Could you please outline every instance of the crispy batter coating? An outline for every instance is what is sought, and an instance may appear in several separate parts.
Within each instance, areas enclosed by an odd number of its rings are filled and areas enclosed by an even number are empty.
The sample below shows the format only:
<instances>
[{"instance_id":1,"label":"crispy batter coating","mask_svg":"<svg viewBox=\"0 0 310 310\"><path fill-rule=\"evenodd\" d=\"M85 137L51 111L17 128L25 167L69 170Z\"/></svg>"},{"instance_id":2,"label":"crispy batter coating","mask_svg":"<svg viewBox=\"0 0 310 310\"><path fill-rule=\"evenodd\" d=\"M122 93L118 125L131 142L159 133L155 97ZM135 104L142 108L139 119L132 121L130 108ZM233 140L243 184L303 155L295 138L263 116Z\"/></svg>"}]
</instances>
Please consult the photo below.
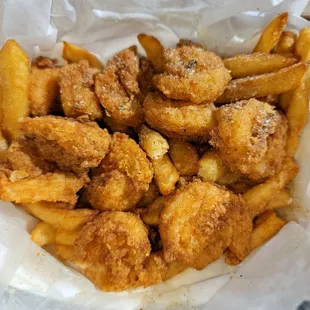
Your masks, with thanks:
<instances>
[{"instance_id":1,"label":"crispy batter coating","mask_svg":"<svg viewBox=\"0 0 310 310\"><path fill-rule=\"evenodd\" d=\"M143 122L143 118L140 89L138 81L139 77L139 59L131 49L126 49L113 56L108 62L106 67L103 72L96 75L95 82L95 92L101 104L105 109L107 114L119 122L125 125L135 127Z\"/></svg>"},{"instance_id":2,"label":"crispy batter coating","mask_svg":"<svg viewBox=\"0 0 310 310\"><path fill-rule=\"evenodd\" d=\"M209 134L215 123L213 113L215 109L214 105L212 104L195 105L187 101L176 101L168 98L158 93L149 93L145 99L144 104L145 121L151 126L168 137L186 139L195 141L198 140L208 140L210 136Z\"/></svg>"},{"instance_id":3,"label":"crispy batter coating","mask_svg":"<svg viewBox=\"0 0 310 310\"><path fill-rule=\"evenodd\" d=\"M113 134L109 153L95 170L93 174L100 177L94 178L88 189L88 198L93 207L102 210L127 210L133 208L140 200L148 189L153 177L153 173L151 165L144 152L134 140L130 139L127 135L119 133Z\"/></svg>"},{"instance_id":4,"label":"crispy batter coating","mask_svg":"<svg viewBox=\"0 0 310 310\"><path fill-rule=\"evenodd\" d=\"M191 40L185 39L180 39L176 46L176 48L179 48L184 46L195 47L200 48L204 49L203 48L202 44L195 42Z\"/></svg>"},{"instance_id":5,"label":"crispy batter coating","mask_svg":"<svg viewBox=\"0 0 310 310\"><path fill-rule=\"evenodd\" d=\"M94 80L93 78L94 70L89 68L89 65L87 61L81 61L80 63L76 63L63 66L60 70L60 77L59 82L61 94L61 99L63 110L66 116L77 118L77 117L87 115L91 121L103 118L103 111L93 90Z\"/></svg>"},{"instance_id":6,"label":"crispy batter coating","mask_svg":"<svg viewBox=\"0 0 310 310\"><path fill-rule=\"evenodd\" d=\"M98 286L98 287L107 291L118 291L139 285L136 278L130 275L138 273L141 269L144 262L150 254L151 250L147 229L141 220L135 214L118 211L113 212L103 212L92 221L86 224L79 234L74 244L75 260L82 270L83 274Z\"/></svg>"},{"instance_id":7,"label":"crispy batter coating","mask_svg":"<svg viewBox=\"0 0 310 310\"><path fill-rule=\"evenodd\" d=\"M285 153L284 148L286 141L287 122L284 117L269 104L254 99L250 99L223 106L217 110L216 117L218 124L212 133L212 139L210 142L219 152L222 158L225 162L232 170L236 170L247 175L254 180L264 178L272 175L276 173L280 167Z\"/></svg>"},{"instance_id":8,"label":"crispy batter coating","mask_svg":"<svg viewBox=\"0 0 310 310\"><path fill-rule=\"evenodd\" d=\"M29 98L30 108L30 112L32 116L45 116L58 109L59 85L58 83L59 79L59 68L47 67L49 68L39 68L35 66L31 70L31 77Z\"/></svg>"},{"instance_id":9,"label":"crispy batter coating","mask_svg":"<svg viewBox=\"0 0 310 310\"><path fill-rule=\"evenodd\" d=\"M213 102L217 97L223 93L228 83L231 79L230 73L225 67L220 57L213 53L192 45L190 46L184 45L175 49L169 48L164 50L164 73L156 75L153 80L155 86L171 99L189 100L197 104L204 102Z\"/></svg>"},{"instance_id":10,"label":"crispy batter coating","mask_svg":"<svg viewBox=\"0 0 310 310\"><path fill-rule=\"evenodd\" d=\"M107 131L99 128L91 123L82 124L72 119L52 116L44 116L46 117L26 118L22 124L22 129L29 143L33 145L40 156L44 159L56 163L61 169L68 170L72 170L78 172L84 171L89 168L97 167L108 151L111 138Z\"/></svg>"},{"instance_id":11,"label":"crispy batter coating","mask_svg":"<svg viewBox=\"0 0 310 310\"><path fill-rule=\"evenodd\" d=\"M168 199L161 214L160 221L160 233L163 245L165 259L169 262L176 260L196 269L201 269L221 256L226 248L230 246L231 256L240 260L244 259L248 255L251 232L251 221L247 210L242 199L231 192L210 182L195 182L184 186ZM246 221L242 220L245 216L249 219Z\"/></svg>"}]
</instances>

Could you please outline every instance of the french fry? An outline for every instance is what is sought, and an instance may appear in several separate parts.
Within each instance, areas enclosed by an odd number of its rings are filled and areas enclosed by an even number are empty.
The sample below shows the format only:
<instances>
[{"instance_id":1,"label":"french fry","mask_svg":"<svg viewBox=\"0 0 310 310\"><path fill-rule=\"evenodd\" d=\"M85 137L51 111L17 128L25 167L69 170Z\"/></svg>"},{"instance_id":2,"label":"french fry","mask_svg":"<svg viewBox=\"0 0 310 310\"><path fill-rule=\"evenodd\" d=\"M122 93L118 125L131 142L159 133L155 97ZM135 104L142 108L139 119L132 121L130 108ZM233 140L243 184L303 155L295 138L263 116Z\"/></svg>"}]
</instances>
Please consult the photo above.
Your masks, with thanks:
<instances>
[{"instance_id":1,"label":"french fry","mask_svg":"<svg viewBox=\"0 0 310 310\"><path fill-rule=\"evenodd\" d=\"M289 191L286 189L281 189L275 197L270 200L264 209L266 211L274 210L287 207L291 204L293 200L291 195Z\"/></svg>"},{"instance_id":2,"label":"french fry","mask_svg":"<svg viewBox=\"0 0 310 310\"><path fill-rule=\"evenodd\" d=\"M254 53L250 54L243 54L234 56L223 60L225 67L230 70L230 73L233 78L240 78L248 76L257 75L274 72L279 70L285 67L291 66L299 61L298 57L291 55L270 54L262 53Z\"/></svg>"},{"instance_id":3,"label":"french fry","mask_svg":"<svg viewBox=\"0 0 310 310\"><path fill-rule=\"evenodd\" d=\"M274 95L287 92L300 86L308 74L309 64L305 63L298 63L288 67L284 68L278 71L261 75L236 79L231 81L224 92L216 101L216 103L226 103L256 97L265 97L269 95Z\"/></svg>"},{"instance_id":4,"label":"french fry","mask_svg":"<svg viewBox=\"0 0 310 310\"><path fill-rule=\"evenodd\" d=\"M143 207L150 204L157 198L159 194L158 189L154 182L152 182L151 184L150 182L149 188L146 193L145 193L143 197L138 204L137 207Z\"/></svg>"},{"instance_id":5,"label":"french fry","mask_svg":"<svg viewBox=\"0 0 310 310\"><path fill-rule=\"evenodd\" d=\"M139 42L144 49L147 55L147 57L151 62L156 70L157 72L163 71L163 58L164 48L158 39L152 36L144 34L139 34L137 37Z\"/></svg>"},{"instance_id":6,"label":"french fry","mask_svg":"<svg viewBox=\"0 0 310 310\"><path fill-rule=\"evenodd\" d=\"M181 176L189 176L197 174L199 166L198 165L199 158L198 153L195 147L191 143L178 139L169 139L169 154L176 168Z\"/></svg>"},{"instance_id":7,"label":"french fry","mask_svg":"<svg viewBox=\"0 0 310 310\"><path fill-rule=\"evenodd\" d=\"M57 207L53 207L52 204L47 204L42 201L35 203L23 204L24 209L34 216L47 223L51 225L56 229L61 229L69 231L75 231L80 229L88 222L94 219L98 215L99 211L90 209L76 209L72 210L60 209Z\"/></svg>"},{"instance_id":8,"label":"french fry","mask_svg":"<svg viewBox=\"0 0 310 310\"><path fill-rule=\"evenodd\" d=\"M144 209L143 210L141 214L141 217L144 223L151 226L158 226L159 224L159 218L160 214L164 207L167 197L165 196L160 196L153 202Z\"/></svg>"},{"instance_id":9,"label":"french fry","mask_svg":"<svg viewBox=\"0 0 310 310\"><path fill-rule=\"evenodd\" d=\"M2 133L1 129L0 128L0 153L4 151L8 148L8 146L7 142Z\"/></svg>"},{"instance_id":10,"label":"french fry","mask_svg":"<svg viewBox=\"0 0 310 310\"><path fill-rule=\"evenodd\" d=\"M151 159L158 159L168 152L169 146L169 145L166 139L159 133L145 125L141 125L138 132L139 139L139 143L141 147Z\"/></svg>"},{"instance_id":11,"label":"french fry","mask_svg":"<svg viewBox=\"0 0 310 310\"><path fill-rule=\"evenodd\" d=\"M294 53L295 49L296 39L297 41L297 35L292 32L288 31L283 31L280 37L279 41L274 50L274 53Z\"/></svg>"},{"instance_id":12,"label":"french fry","mask_svg":"<svg viewBox=\"0 0 310 310\"><path fill-rule=\"evenodd\" d=\"M71 231L59 229L59 230L56 231L54 242L56 244L64 245L68 246L72 246L77 237L77 232L75 231Z\"/></svg>"},{"instance_id":13,"label":"french fry","mask_svg":"<svg viewBox=\"0 0 310 310\"><path fill-rule=\"evenodd\" d=\"M55 238L55 229L49 224L45 222L39 222L33 230L31 234L31 239L38 245L42 247L43 246L53 243Z\"/></svg>"},{"instance_id":14,"label":"french fry","mask_svg":"<svg viewBox=\"0 0 310 310\"><path fill-rule=\"evenodd\" d=\"M30 84L30 60L26 54L14 40L7 40L0 53L0 63L1 89L1 101L0 105L1 113L1 125L3 133L8 140L11 141L20 135L20 121L25 117L29 115L29 109L28 96Z\"/></svg>"},{"instance_id":15,"label":"french fry","mask_svg":"<svg viewBox=\"0 0 310 310\"><path fill-rule=\"evenodd\" d=\"M154 170L154 176L155 182L159 190L162 195L167 195L171 193L175 188L175 185L179 178L179 174L169 157L167 153L165 155L158 159L152 161L153 166Z\"/></svg>"},{"instance_id":16,"label":"french fry","mask_svg":"<svg viewBox=\"0 0 310 310\"><path fill-rule=\"evenodd\" d=\"M252 233L251 244L251 248L252 250L258 247L263 244L277 234L286 223L287 222L277 217L275 213L271 211L266 212L266 213L261 215L261 220L259 217L254 223L254 228Z\"/></svg>"},{"instance_id":17,"label":"french fry","mask_svg":"<svg viewBox=\"0 0 310 310\"><path fill-rule=\"evenodd\" d=\"M284 160L282 167L282 170L275 175L271 177L266 181L253 187L242 195L247 204L252 218L264 212L265 207L268 203L272 199L286 186L294 179L299 170L297 165L291 158L287 157Z\"/></svg>"},{"instance_id":18,"label":"french fry","mask_svg":"<svg viewBox=\"0 0 310 310\"><path fill-rule=\"evenodd\" d=\"M199 161L199 168L198 175L203 178L204 181L212 181L214 182L220 179L226 174L227 170L227 169L221 158L217 152L213 151L207 151L202 157Z\"/></svg>"},{"instance_id":19,"label":"french fry","mask_svg":"<svg viewBox=\"0 0 310 310\"><path fill-rule=\"evenodd\" d=\"M87 50L73 44L72 44L65 41L63 43L64 45L62 57L70 63L77 63L81 61L82 60L87 60L89 63L90 67L96 68L102 71L103 67L103 66L99 59L94 55Z\"/></svg>"},{"instance_id":20,"label":"french fry","mask_svg":"<svg viewBox=\"0 0 310 310\"><path fill-rule=\"evenodd\" d=\"M299 33L296 43L295 51L296 55L300 56L301 60L302 61L306 61L310 60L310 27L304 27Z\"/></svg>"},{"instance_id":21,"label":"french fry","mask_svg":"<svg viewBox=\"0 0 310 310\"><path fill-rule=\"evenodd\" d=\"M290 91L292 94L287 95L290 100L290 102L287 107L287 112L286 114L288 122L288 134L286 148L286 152L288 156L294 156L298 145L299 137L302 131L308 120L309 106L308 92L305 86L306 85L302 85L294 90ZM284 99L281 103L284 104Z\"/></svg>"},{"instance_id":22,"label":"french fry","mask_svg":"<svg viewBox=\"0 0 310 310\"><path fill-rule=\"evenodd\" d=\"M275 47L279 41L282 31L285 27L287 22L288 16L288 14L289 13L285 12L273 19L264 30L260 37L260 38L253 51L253 52L257 52L270 53Z\"/></svg>"},{"instance_id":23,"label":"french fry","mask_svg":"<svg viewBox=\"0 0 310 310\"><path fill-rule=\"evenodd\" d=\"M64 260L69 260L73 261L75 258L75 254L73 246L69 246L57 244L54 245L54 246L56 254L58 257Z\"/></svg>"}]
</instances>

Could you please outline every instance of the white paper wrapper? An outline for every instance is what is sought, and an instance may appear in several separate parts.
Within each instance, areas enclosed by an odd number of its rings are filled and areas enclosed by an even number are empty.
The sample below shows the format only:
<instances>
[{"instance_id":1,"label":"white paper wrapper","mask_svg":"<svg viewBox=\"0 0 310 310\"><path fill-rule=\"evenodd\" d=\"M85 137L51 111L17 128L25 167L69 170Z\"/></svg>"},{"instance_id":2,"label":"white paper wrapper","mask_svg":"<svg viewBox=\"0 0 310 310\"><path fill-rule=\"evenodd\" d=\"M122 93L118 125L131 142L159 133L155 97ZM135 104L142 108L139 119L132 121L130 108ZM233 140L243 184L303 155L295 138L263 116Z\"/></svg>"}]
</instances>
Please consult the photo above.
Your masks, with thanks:
<instances>
[{"instance_id":1,"label":"white paper wrapper","mask_svg":"<svg viewBox=\"0 0 310 310\"><path fill-rule=\"evenodd\" d=\"M307 212L310 208L310 169L307 163L310 156L310 125L308 124L304 131L297 155L301 170L294 183L293 188L295 207L293 212L284 212L288 218L296 221L285 226L280 233L235 269L225 265L222 258L201 271L189 270L166 282L150 288L114 294L101 292L96 289L91 282L75 271L65 266L30 240L28 232L34 227L36 220L10 203L0 203L0 308L4 310L87 309L180 309L196 308L211 309L294 309L304 300L310 299L310 244L307 230L310 226ZM219 0L156 0L117 0L109 1L49 0L41 1L7 0L0 3L0 20L2 24L0 36L0 43L12 38L17 40L31 57L38 54L56 57L60 55L61 45L55 43L64 40L81 45L99 56L103 62L116 52L137 42L136 35L142 32L155 35L166 47L174 45L181 37L203 42L209 48L223 55L228 55L251 50L264 26L279 13L285 11L290 12L288 29L299 30L309 24L299 16L309 0Z\"/></svg>"}]
</instances>

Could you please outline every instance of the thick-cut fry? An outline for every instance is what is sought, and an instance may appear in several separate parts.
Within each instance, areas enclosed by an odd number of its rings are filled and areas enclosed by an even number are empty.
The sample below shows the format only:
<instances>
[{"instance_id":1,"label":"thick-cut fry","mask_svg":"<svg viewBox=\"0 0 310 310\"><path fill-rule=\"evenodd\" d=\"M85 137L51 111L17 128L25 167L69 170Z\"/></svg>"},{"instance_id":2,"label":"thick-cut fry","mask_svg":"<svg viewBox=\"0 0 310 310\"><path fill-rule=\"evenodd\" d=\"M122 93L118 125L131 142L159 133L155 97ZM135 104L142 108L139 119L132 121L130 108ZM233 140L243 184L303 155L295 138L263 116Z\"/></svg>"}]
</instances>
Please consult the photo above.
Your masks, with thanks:
<instances>
[{"instance_id":1,"label":"thick-cut fry","mask_svg":"<svg viewBox=\"0 0 310 310\"><path fill-rule=\"evenodd\" d=\"M78 235L76 231L71 231L60 229L56 231L54 242L56 244L66 245L68 246L73 245L73 244L76 239Z\"/></svg>"},{"instance_id":2,"label":"thick-cut fry","mask_svg":"<svg viewBox=\"0 0 310 310\"><path fill-rule=\"evenodd\" d=\"M142 148L151 159L158 159L168 152L169 146L169 145L166 139L159 133L145 125L142 125L139 129L138 136L139 134L139 143Z\"/></svg>"},{"instance_id":3,"label":"thick-cut fry","mask_svg":"<svg viewBox=\"0 0 310 310\"><path fill-rule=\"evenodd\" d=\"M30 84L30 60L26 54L14 40L7 40L0 53L0 66L1 86L2 90L0 107L1 111L1 124L4 134L10 141L16 138L20 135L20 121L29 114L29 109L28 96Z\"/></svg>"},{"instance_id":4,"label":"thick-cut fry","mask_svg":"<svg viewBox=\"0 0 310 310\"><path fill-rule=\"evenodd\" d=\"M84 224L94 219L99 213L99 211L90 209L81 209L69 210L61 209L54 207L50 204L46 204L45 202L41 201L42 202L35 203L23 204L22 206L30 213L34 216L47 223L51 225L56 229L61 229L69 231L74 231L78 230L84 226Z\"/></svg>"},{"instance_id":5,"label":"thick-cut fry","mask_svg":"<svg viewBox=\"0 0 310 310\"><path fill-rule=\"evenodd\" d=\"M137 37L139 42L144 49L147 55L147 57L151 62L156 70L156 71L160 71L159 72L163 70L163 58L164 48L158 39L152 36L144 34L139 34Z\"/></svg>"},{"instance_id":6,"label":"thick-cut fry","mask_svg":"<svg viewBox=\"0 0 310 310\"><path fill-rule=\"evenodd\" d=\"M306 61L310 60L310 27L304 27L299 33L296 43L295 51L296 55L300 56L301 60L302 61Z\"/></svg>"},{"instance_id":7,"label":"thick-cut fry","mask_svg":"<svg viewBox=\"0 0 310 310\"><path fill-rule=\"evenodd\" d=\"M288 31L283 31L280 38L278 43L274 50L274 53L294 53L295 49L296 39L297 41L297 35L292 32Z\"/></svg>"},{"instance_id":8,"label":"thick-cut fry","mask_svg":"<svg viewBox=\"0 0 310 310\"><path fill-rule=\"evenodd\" d=\"M253 52L257 52L270 53L274 48L277 44L281 36L282 31L285 27L287 22L288 17L288 13L286 12L278 16L270 22L268 26L266 27L261 35L259 40L254 49Z\"/></svg>"},{"instance_id":9,"label":"thick-cut fry","mask_svg":"<svg viewBox=\"0 0 310 310\"><path fill-rule=\"evenodd\" d=\"M45 222L39 222L33 230L31 234L31 239L37 244L42 247L43 246L53 243L55 238L55 229L49 224Z\"/></svg>"},{"instance_id":10,"label":"thick-cut fry","mask_svg":"<svg viewBox=\"0 0 310 310\"><path fill-rule=\"evenodd\" d=\"M64 260L74 260L75 256L75 254L73 246L69 246L57 244L54 245L55 251L57 256Z\"/></svg>"},{"instance_id":11,"label":"thick-cut fry","mask_svg":"<svg viewBox=\"0 0 310 310\"><path fill-rule=\"evenodd\" d=\"M280 94L296 88L301 85L304 80L307 76L309 64L305 63L298 63L288 67L284 68L276 72L255 76L236 79L231 81L224 92L216 101L216 103L226 103L256 97L264 97L269 95Z\"/></svg>"},{"instance_id":12,"label":"thick-cut fry","mask_svg":"<svg viewBox=\"0 0 310 310\"><path fill-rule=\"evenodd\" d=\"M282 220L283 219L278 218L274 212L270 211L260 216L254 223L254 228L252 233L251 244L251 248L252 250L258 247L270 239L280 231L282 227L286 224L286 221ZM262 219L259 218L261 217Z\"/></svg>"},{"instance_id":13,"label":"thick-cut fry","mask_svg":"<svg viewBox=\"0 0 310 310\"><path fill-rule=\"evenodd\" d=\"M293 93L286 96L290 98L290 102L287 107L287 111L286 115L288 120L288 134L286 148L286 152L288 156L294 156L296 150L298 145L299 137L308 119L309 107L308 90L307 92L306 88L304 84L299 87L289 92ZM283 100L282 105L285 101Z\"/></svg>"},{"instance_id":14,"label":"thick-cut fry","mask_svg":"<svg viewBox=\"0 0 310 310\"><path fill-rule=\"evenodd\" d=\"M270 73L292 65L298 62L298 57L291 55L268 54L264 53L253 53L251 54L243 54L234 56L223 60L226 68L230 70L230 73L233 78L240 78L253 75L257 75L261 74Z\"/></svg>"},{"instance_id":15,"label":"thick-cut fry","mask_svg":"<svg viewBox=\"0 0 310 310\"><path fill-rule=\"evenodd\" d=\"M271 199L264 209L266 211L278 209L287 207L292 203L293 199L290 193L287 189L282 189L275 197Z\"/></svg>"},{"instance_id":16,"label":"thick-cut fry","mask_svg":"<svg viewBox=\"0 0 310 310\"><path fill-rule=\"evenodd\" d=\"M250 212L250 214L253 218L263 212L267 203L277 195L279 191L289 184L294 178L298 172L299 169L297 165L292 159L287 157L283 162L282 170L277 174L273 176L263 183L257 185L252 188L242 195L247 204Z\"/></svg>"},{"instance_id":17,"label":"thick-cut fry","mask_svg":"<svg viewBox=\"0 0 310 310\"><path fill-rule=\"evenodd\" d=\"M207 151L202 157L199 161L199 168L198 175L202 177L204 181L212 181L214 182L222 178L228 171L227 167L226 167L218 153L214 151Z\"/></svg>"},{"instance_id":18,"label":"thick-cut fry","mask_svg":"<svg viewBox=\"0 0 310 310\"><path fill-rule=\"evenodd\" d=\"M165 203L167 199L167 196L161 196L159 197L142 211L141 216L142 219L145 224L152 226L158 226L159 224L159 218L160 214L164 207Z\"/></svg>"},{"instance_id":19,"label":"thick-cut fry","mask_svg":"<svg viewBox=\"0 0 310 310\"><path fill-rule=\"evenodd\" d=\"M62 55L64 59L68 61L70 63L77 63L81 61L82 60L87 60L89 63L90 67L97 68L101 70L103 69L103 66L99 59L94 55L87 50L73 44L64 41L63 55Z\"/></svg>"},{"instance_id":20,"label":"thick-cut fry","mask_svg":"<svg viewBox=\"0 0 310 310\"><path fill-rule=\"evenodd\" d=\"M165 154L165 155L158 159L152 161L153 166L154 170L154 174L155 182L161 194L166 195L170 194L175 188L175 185L179 178L179 174L176 168L175 167L167 154Z\"/></svg>"},{"instance_id":21,"label":"thick-cut fry","mask_svg":"<svg viewBox=\"0 0 310 310\"><path fill-rule=\"evenodd\" d=\"M196 148L190 143L183 140L177 139L169 139L169 154L174 164L181 176L189 176L197 174L199 168L198 166L199 156Z\"/></svg>"},{"instance_id":22,"label":"thick-cut fry","mask_svg":"<svg viewBox=\"0 0 310 310\"><path fill-rule=\"evenodd\" d=\"M137 207L143 207L150 204L157 198L159 194L158 189L154 182L151 182L147 191L144 195L143 197L138 204Z\"/></svg>"}]
</instances>

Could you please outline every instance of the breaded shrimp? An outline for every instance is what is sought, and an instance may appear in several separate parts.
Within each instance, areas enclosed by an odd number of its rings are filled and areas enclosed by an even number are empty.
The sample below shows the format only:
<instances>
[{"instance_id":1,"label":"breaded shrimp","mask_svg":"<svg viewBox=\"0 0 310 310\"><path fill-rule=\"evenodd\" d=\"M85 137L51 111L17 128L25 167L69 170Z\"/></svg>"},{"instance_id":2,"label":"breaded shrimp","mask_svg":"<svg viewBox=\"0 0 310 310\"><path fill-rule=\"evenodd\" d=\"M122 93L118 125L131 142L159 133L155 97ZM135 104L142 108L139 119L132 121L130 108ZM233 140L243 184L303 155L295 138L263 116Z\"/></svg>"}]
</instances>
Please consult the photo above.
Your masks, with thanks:
<instances>
[{"instance_id":1,"label":"breaded shrimp","mask_svg":"<svg viewBox=\"0 0 310 310\"><path fill-rule=\"evenodd\" d=\"M106 67L103 72L96 75L95 82L95 92L101 104L105 109L107 114L120 123L129 126L135 127L143 122L143 118L141 102L140 90L138 81L139 77L139 59L131 49L126 49L113 56L108 62Z\"/></svg>"},{"instance_id":2,"label":"breaded shrimp","mask_svg":"<svg viewBox=\"0 0 310 310\"><path fill-rule=\"evenodd\" d=\"M82 61L79 63L69 64L62 67L59 74L60 76L59 82L61 94L61 100L64 113L67 117L72 117L76 118L82 116L88 116L90 120L97 120L103 118L103 111L93 90L92 90L94 83L93 75L94 71L90 69L87 61Z\"/></svg>"},{"instance_id":3,"label":"breaded shrimp","mask_svg":"<svg viewBox=\"0 0 310 310\"><path fill-rule=\"evenodd\" d=\"M247 209L242 199L224 188L216 185L210 182L195 182L184 186L168 199L161 214L160 221L160 234L162 239L164 255L165 259L169 262L176 260L196 269L201 269L220 257L228 247L230 247L231 255L236 261L240 261L248 255L250 248L250 240L252 228L252 223Z\"/></svg>"},{"instance_id":4,"label":"breaded shrimp","mask_svg":"<svg viewBox=\"0 0 310 310\"><path fill-rule=\"evenodd\" d=\"M145 99L144 104L145 121L154 129L169 137L178 138L196 141L199 140L208 140L210 136L209 134L215 123L213 115L215 108L213 104L207 104L195 105L188 101L178 101L170 99L157 92L158 93L149 93Z\"/></svg>"},{"instance_id":5,"label":"breaded shrimp","mask_svg":"<svg viewBox=\"0 0 310 310\"><path fill-rule=\"evenodd\" d=\"M84 171L90 168L98 166L100 162L104 157L108 151L111 138L107 131L101 129L96 124L90 123L82 124L72 119L52 116L44 116L46 117L26 118L22 124L22 129L29 143L35 148L37 152L43 159L56 163L61 169L68 170L72 170L76 172Z\"/></svg>"},{"instance_id":6,"label":"breaded shrimp","mask_svg":"<svg viewBox=\"0 0 310 310\"><path fill-rule=\"evenodd\" d=\"M250 99L223 106L218 109L215 114L218 124L212 132L212 140L209 142L218 150L220 155L229 168L239 171L254 180L267 177L276 173L281 165L285 152L284 148L286 141L286 136L287 126L285 118L269 104L254 99Z\"/></svg>"},{"instance_id":7,"label":"breaded shrimp","mask_svg":"<svg viewBox=\"0 0 310 310\"><path fill-rule=\"evenodd\" d=\"M220 57L213 53L193 45L189 46L184 45L177 48L178 49L167 48L164 52L164 73L155 75L153 81L155 86L167 96L173 99L188 100L196 104L204 102L212 102L223 93L228 83L231 79L230 73L225 67Z\"/></svg>"}]
</instances>

